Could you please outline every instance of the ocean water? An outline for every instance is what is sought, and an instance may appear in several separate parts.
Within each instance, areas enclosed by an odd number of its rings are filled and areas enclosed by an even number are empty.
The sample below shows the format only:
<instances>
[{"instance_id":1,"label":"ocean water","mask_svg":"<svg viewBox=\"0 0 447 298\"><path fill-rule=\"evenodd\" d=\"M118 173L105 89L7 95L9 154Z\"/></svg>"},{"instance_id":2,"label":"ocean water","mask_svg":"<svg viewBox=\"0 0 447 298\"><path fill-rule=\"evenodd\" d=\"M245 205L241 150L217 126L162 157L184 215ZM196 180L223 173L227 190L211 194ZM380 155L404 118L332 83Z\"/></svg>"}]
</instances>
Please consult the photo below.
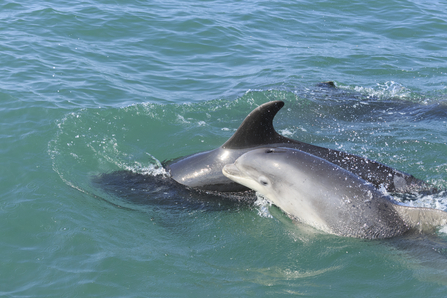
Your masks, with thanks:
<instances>
[{"instance_id":1,"label":"ocean water","mask_svg":"<svg viewBox=\"0 0 447 298\"><path fill-rule=\"evenodd\" d=\"M447 231L443 227L434 235L379 241L368 241L328 235L290 221L280 210L262 201L255 205L229 203L203 193L199 199L175 188L124 184L113 192L94 182L98 175L124 170L155 175L162 173L161 162L223 145L251 110L269 100L284 100L286 105L276 116L274 126L283 135L306 142L366 156L423 179L441 189L447 188L447 38L446 3L441 1L191 1L28 1L0 1L0 171L0 297L249 297L254 296L447 297ZM447 210L447 195L443 192L434 195L414 194L403 199L407 204ZM336 89L318 84L334 80Z\"/></svg>"}]
</instances>

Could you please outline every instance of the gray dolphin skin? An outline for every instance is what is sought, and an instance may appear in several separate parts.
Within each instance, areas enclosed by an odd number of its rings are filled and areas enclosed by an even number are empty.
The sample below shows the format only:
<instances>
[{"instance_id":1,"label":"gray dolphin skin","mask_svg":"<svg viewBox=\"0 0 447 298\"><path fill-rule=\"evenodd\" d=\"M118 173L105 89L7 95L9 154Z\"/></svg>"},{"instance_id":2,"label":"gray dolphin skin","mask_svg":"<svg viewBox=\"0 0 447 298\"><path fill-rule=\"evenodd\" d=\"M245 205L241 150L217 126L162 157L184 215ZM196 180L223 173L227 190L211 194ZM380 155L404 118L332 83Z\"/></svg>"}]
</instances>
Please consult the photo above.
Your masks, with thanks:
<instances>
[{"instance_id":1,"label":"gray dolphin skin","mask_svg":"<svg viewBox=\"0 0 447 298\"><path fill-rule=\"evenodd\" d=\"M315 155L347 170L378 187L382 186L391 192L409 192L417 190L432 190L431 186L420 180L410 175L369 159L337 150L316 146L287 138L278 134L273 127L273 120L278 111L285 105L283 101L271 101L256 108L247 116L233 136L229 139L219 148L209 151L198 153L171 161L165 167L173 179L179 183L192 188L224 192L234 192L247 190L247 188L226 178L222 173L222 169L225 164L233 163L239 156L251 150L261 147L284 147L297 149Z\"/></svg>"},{"instance_id":2,"label":"gray dolphin skin","mask_svg":"<svg viewBox=\"0 0 447 298\"><path fill-rule=\"evenodd\" d=\"M325 232L341 236L372 239L388 238L401 235L411 230L423 232L433 232L435 227L447 224L447 212L435 209L410 207L397 204L388 196L379 191L375 186L356 175L328 161L308 153L299 150L288 148L261 148L245 153L232 164L223 167L223 174L232 180L258 192L282 210L292 218Z\"/></svg>"}]
</instances>

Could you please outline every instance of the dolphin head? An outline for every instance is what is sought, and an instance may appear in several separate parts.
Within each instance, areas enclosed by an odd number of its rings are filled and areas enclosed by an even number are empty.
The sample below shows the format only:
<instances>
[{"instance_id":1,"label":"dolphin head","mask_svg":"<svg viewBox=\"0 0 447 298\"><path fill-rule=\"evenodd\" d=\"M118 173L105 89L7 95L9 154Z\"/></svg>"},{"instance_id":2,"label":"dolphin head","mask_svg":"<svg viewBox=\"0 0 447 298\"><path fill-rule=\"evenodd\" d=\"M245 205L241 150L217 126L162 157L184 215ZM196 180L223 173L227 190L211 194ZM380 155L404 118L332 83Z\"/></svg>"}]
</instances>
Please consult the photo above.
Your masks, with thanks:
<instances>
[{"instance_id":1,"label":"dolphin head","mask_svg":"<svg viewBox=\"0 0 447 298\"><path fill-rule=\"evenodd\" d=\"M305 180L309 178L309 173L306 173L300 166L300 162L295 155L301 155L305 158L309 155L301 151L288 148L283 148L267 147L252 150L242 155L232 164L225 165L222 170L223 174L230 179L249 188L254 190L288 213L297 215L300 211L296 212L290 203L295 206L296 198L301 197L299 193L306 190L304 188L311 187L307 183L299 189L295 188L296 180ZM305 202L301 207L304 212L307 208Z\"/></svg>"},{"instance_id":2,"label":"dolphin head","mask_svg":"<svg viewBox=\"0 0 447 298\"><path fill-rule=\"evenodd\" d=\"M281 182L277 174L281 169L285 155L277 155L276 158L265 159L266 155L270 155L284 151L278 148L260 148L248 152L239 157L233 164L228 164L224 166L222 171L224 175L230 179L255 191L273 200L275 196L275 187ZM281 163L278 159L282 159Z\"/></svg>"},{"instance_id":3,"label":"dolphin head","mask_svg":"<svg viewBox=\"0 0 447 298\"><path fill-rule=\"evenodd\" d=\"M326 225L320 217L321 209L318 202L322 197L320 192L315 190L315 184L311 181L319 181L321 176L325 174L325 170L320 171L319 166L321 159L301 151L294 149L279 147L264 147L266 148L255 149L248 152L239 157L233 164L225 165L222 171L225 176L234 181L256 191L278 207L294 218L326 231ZM312 167L312 171L308 170Z\"/></svg>"}]
</instances>

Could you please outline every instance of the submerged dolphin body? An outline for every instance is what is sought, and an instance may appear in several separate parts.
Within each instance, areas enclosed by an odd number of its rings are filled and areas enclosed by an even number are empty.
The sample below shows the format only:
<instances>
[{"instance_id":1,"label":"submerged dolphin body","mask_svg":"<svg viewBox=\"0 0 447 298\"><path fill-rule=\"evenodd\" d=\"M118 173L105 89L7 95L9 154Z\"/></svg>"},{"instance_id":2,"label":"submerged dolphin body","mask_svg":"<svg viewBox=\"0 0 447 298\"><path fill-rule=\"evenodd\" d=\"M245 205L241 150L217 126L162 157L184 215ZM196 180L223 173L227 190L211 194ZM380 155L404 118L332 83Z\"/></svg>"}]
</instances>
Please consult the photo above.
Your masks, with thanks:
<instances>
[{"instance_id":1,"label":"submerged dolphin body","mask_svg":"<svg viewBox=\"0 0 447 298\"><path fill-rule=\"evenodd\" d=\"M294 219L318 229L335 235L369 239L388 238L401 235L410 230L432 231L434 227L447 224L447 212L435 209L409 207L398 204L378 190L375 186L356 175L328 161L308 153L299 150L288 148L261 148L245 153L232 164L224 165L223 174L229 178L258 192Z\"/></svg>"},{"instance_id":2,"label":"submerged dolphin body","mask_svg":"<svg viewBox=\"0 0 447 298\"><path fill-rule=\"evenodd\" d=\"M378 187L383 186L390 192L408 192L418 190L428 190L432 188L424 182L410 175L369 159L337 150L312 145L278 135L273 126L273 120L278 111L285 105L283 101L271 101L256 108L247 116L233 136L220 147L214 150L198 153L172 161L165 166L173 179L179 183L192 188L224 192L234 192L248 190L245 187L226 178L222 173L222 169L225 164L232 163L243 154L259 147L284 147L296 149L307 152L330 162L356 175Z\"/></svg>"}]
</instances>

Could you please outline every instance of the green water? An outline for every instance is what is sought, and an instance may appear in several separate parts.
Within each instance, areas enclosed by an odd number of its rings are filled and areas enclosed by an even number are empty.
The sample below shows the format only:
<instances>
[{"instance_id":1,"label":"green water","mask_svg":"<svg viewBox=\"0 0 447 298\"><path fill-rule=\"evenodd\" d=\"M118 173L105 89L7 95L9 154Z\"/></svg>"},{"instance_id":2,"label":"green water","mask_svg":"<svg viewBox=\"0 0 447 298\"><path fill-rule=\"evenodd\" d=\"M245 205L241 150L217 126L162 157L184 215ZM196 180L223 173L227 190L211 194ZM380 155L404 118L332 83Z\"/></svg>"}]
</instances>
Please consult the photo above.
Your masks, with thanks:
<instances>
[{"instance_id":1,"label":"green water","mask_svg":"<svg viewBox=\"0 0 447 298\"><path fill-rule=\"evenodd\" d=\"M127 169L142 173L157 173L160 161L215 148L227 140L252 109L269 100L284 100L286 105L273 124L282 135L306 142L367 156L443 188L447 187L446 120L447 24L444 17L446 6L443 2L403 1L346 2L284 1L274 2L252 1L240 2L202 1L194 2L96 1L73 3L58 0L53 2L9 1L0 2L0 124L0 228L0 297L196 297L251 296L442 297L447 295L446 233L443 229L433 238L369 241L337 237L294 224L275 207L235 205L223 210L173 208L150 204L135 205L92 184L94 175ZM443 194L419 197L406 203L447 210L447 197ZM325 80L335 80L337 90L315 86Z\"/></svg>"}]
</instances>

